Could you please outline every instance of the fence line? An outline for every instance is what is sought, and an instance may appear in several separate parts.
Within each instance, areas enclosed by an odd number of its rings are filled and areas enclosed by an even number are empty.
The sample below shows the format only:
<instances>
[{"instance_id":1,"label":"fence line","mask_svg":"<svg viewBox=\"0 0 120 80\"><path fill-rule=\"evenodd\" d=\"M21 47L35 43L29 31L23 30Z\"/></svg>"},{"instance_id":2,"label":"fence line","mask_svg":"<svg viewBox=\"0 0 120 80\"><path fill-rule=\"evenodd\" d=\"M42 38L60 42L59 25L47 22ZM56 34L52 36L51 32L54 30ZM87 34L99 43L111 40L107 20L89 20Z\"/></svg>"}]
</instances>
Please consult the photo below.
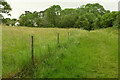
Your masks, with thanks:
<instances>
[{"instance_id":1,"label":"fence line","mask_svg":"<svg viewBox=\"0 0 120 80\"><path fill-rule=\"evenodd\" d=\"M57 42L59 45L59 32L57 35Z\"/></svg>"},{"instance_id":2,"label":"fence line","mask_svg":"<svg viewBox=\"0 0 120 80\"><path fill-rule=\"evenodd\" d=\"M33 44L33 36L31 36L31 55L32 63L34 66L34 55Z\"/></svg>"},{"instance_id":3,"label":"fence line","mask_svg":"<svg viewBox=\"0 0 120 80\"><path fill-rule=\"evenodd\" d=\"M68 41L69 39L69 31L68 33Z\"/></svg>"},{"instance_id":4,"label":"fence line","mask_svg":"<svg viewBox=\"0 0 120 80\"><path fill-rule=\"evenodd\" d=\"M31 56L33 66L34 64L34 45L32 44L34 43L33 39L34 41L33 36L31 36ZM59 45L59 33L57 33L57 42ZM69 31L68 33L68 41L69 39ZM48 47L49 47L49 46L48 45Z\"/></svg>"}]
</instances>

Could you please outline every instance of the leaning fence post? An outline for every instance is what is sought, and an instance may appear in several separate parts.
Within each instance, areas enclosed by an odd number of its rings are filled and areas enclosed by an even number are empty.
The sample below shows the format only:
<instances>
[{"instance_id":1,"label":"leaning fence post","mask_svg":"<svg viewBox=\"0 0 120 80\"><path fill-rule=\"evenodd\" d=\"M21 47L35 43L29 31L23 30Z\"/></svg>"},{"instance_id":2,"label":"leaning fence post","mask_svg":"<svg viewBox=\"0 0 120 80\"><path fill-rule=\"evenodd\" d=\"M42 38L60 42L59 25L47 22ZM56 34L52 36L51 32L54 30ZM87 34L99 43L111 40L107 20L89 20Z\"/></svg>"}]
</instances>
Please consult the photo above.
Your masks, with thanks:
<instances>
[{"instance_id":1,"label":"leaning fence post","mask_svg":"<svg viewBox=\"0 0 120 80\"><path fill-rule=\"evenodd\" d=\"M69 31L68 33L68 41L69 39Z\"/></svg>"},{"instance_id":2,"label":"leaning fence post","mask_svg":"<svg viewBox=\"0 0 120 80\"><path fill-rule=\"evenodd\" d=\"M59 45L59 32L57 35L57 41Z\"/></svg>"},{"instance_id":3,"label":"leaning fence post","mask_svg":"<svg viewBox=\"0 0 120 80\"><path fill-rule=\"evenodd\" d=\"M34 60L33 49L33 36L31 36L31 55L32 63L34 66Z\"/></svg>"}]
</instances>

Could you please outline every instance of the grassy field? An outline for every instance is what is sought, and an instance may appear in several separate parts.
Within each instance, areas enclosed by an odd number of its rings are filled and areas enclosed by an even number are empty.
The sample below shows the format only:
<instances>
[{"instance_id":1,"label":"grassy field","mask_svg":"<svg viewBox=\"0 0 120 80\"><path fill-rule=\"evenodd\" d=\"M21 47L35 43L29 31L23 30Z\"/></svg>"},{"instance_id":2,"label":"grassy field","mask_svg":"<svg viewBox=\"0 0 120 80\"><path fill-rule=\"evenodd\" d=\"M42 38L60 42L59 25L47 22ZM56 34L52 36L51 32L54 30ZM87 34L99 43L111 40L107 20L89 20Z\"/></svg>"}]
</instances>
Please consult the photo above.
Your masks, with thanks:
<instances>
[{"instance_id":1,"label":"grassy field","mask_svg":"<svg viewBox=\"0 0 120 80\"><path fill-rule=\"evenodd\" d=\"M118 74L118 30L115 28L99 29L101 30L90 31L90 32L85 30L75 29L49 28L38 28L18 27L13 27L3 26L2 29L2 37L3 35L2 42L2 63L3 65L2 74L4 78L13 77L25 77L46 78L117 78ZM30 41L30 39L31 35L35 36L34 37L34 44L35 66L33 67L31 63ZM60 33L60 44L57 44L56 37L57 39L57 33ZM70 32L70 40L67 40L67 32Z\"/></svg>"}]
</instances>

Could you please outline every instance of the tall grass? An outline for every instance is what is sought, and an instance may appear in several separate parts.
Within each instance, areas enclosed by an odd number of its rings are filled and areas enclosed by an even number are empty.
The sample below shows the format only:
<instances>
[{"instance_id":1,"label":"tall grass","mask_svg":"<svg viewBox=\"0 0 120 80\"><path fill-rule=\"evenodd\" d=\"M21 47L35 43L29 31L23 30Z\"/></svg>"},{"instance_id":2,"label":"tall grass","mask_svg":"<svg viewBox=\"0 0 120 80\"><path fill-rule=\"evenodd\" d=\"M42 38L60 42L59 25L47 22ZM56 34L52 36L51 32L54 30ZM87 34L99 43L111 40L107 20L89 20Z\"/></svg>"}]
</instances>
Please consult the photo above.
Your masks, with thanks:
<instances>
[{"instance_id":1,"label":"tall grass","mask_svg":"<svg viewBox=\"0 0 120 80\"><path fill-rule=\"evenodd\" d=\"M76 29L69 29L47 28L37 28L17 27L11 27L3 26L3 40L2 38L3 48L2 56L3 64L3 77L21 77L19 76L25 77L46 78L97 78L116 78L118 73L118 33L116 28L111 28L98 30L89 32L89 31L82 30ZM34 45L35 67L32 67L31 61L30 42L30 38L32 34L34 37ZM57 44L57 33L60 33L60 44ZM67 40L67 34L68 30L70 33L70 40Z\"/></svg>"},{"instance_id":2,"label":"tall grass","mask_svg":"<svg viewBox=\"0 0 120 80\"><path fill-rule=\"evenodd\" d=\"M32 77L46 78L117 78L118 76L118 41L117 39L118 37L116 33L117 30L109 28L110 29L106 29L97 31L86 32L88 31L82 31L84 32L78 31L76 37L72 37L72 39L65 44L60 44L61 46L61 48L54 52L52 56L50 58L46 58L39 66L38 64L38 68Z\"/></svg>"},{"instance_id":3,"label":"tall grass","mask_svg":"<svg viewBox=\"0 0 120 80\"><path fill-rule=\"evenodd\" d=\"M57 43L56 39L57 37L57 33L60 33L60 44L62 40L63 42L65 38L66 40L67 38L67 31L68 31L67 29L49 28L46 29L42 28L35 28L19 27L13 27L3 26L2 29L3 33L2 37L3 35L2 43L3 47L2 51L3 73L3 77L9 77L16 76L16 74L22 70L25 66L29 66L30 60L31 60L30 43L30 39L33 34L34 38L34 55L36 56L40 55L39 56L45 55L43 53L47 52L46 51L46 46L44 45L47 45L49 43ZM37 58L39 59L43 58L41 57ZM70 29L69 31L71 32L72 30Z\"/></svg>"}]
</instances>

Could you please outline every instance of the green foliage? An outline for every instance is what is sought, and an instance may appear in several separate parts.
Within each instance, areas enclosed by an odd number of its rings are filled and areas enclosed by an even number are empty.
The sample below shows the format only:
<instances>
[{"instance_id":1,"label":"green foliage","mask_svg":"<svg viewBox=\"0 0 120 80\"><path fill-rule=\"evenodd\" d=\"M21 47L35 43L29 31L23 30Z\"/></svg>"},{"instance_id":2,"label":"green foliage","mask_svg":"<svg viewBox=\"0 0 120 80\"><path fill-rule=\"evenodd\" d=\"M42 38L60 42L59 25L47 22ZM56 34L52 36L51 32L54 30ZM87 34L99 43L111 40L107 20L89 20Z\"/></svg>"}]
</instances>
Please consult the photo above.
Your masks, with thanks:
<instances>
[{"instance_id":1,"label":"green foliage","mask_svg":"<svg viewBox=\"0 0 120 80\"><path fill-rule=\"evenodd\" d=\"M113 26L118 28L119 23L118 16L117 16L116 20L113 21Z\"/></svg>"},{"instance_id":2,"label":"green foliage","mask_svg":"<svg viewBox=\"0 0 120 80\"><path fill-rule=\"evenodd\" d=\"M31 27L36 26L36 27L40 26L41 22L40 24L41 19L38 12L36 12L36 11L32 13L33 12L26 11L24 15L23 13L19 18L19 22L21 26L26 26Z\"/></svg>"},{"instance_id":3,"label":"green foliage","mask_svg":"<svg viewBox=\"0 0 120 80\"><path fill-rule=\"evenodd\" d=\"M37 27L51 27L68 28L74 28L72 27L78 28L82 28L88 30L92 30L97 29L110 27L114 26L119 27L116 25L119 25L119 21L117 17L118 17L119 13L120 12L115 11L111 12L109 10L105 10L103 6L97 3L93 3L95 4L89 4L83 5L79 8L74 9L72 8L67 8L63 10L61 8L59 5L54 5L48 8L44 11L37 12L37 11L32 12L28 11L25 11L25 14L22 14L19 18L19 20L20 26ZM7 21L3 20L4 24L12 24L15 22L11 21ZM5 12L9 12L9 8L8 11Z\"/></svg>"},{"instance_id":4,"label":"green foliage","mask_svg":"<svg viewBox=\"0 0 120 80\"><path fill-rule=\"evenodd\" d=\"M75 22L77 19L76 10L74 9L66 9L62 10L60 14L61 14L60 17L61 17L60 21L60 25L59 23L60 27L65 28L70 28L74 26Z\"/></svg>"},{"instance_id":5,"label":"green foliage","mask_svg":"<svg viewBox=\"0 0 120 80\"><path fill-rule=\"evenodd\" d=\"M76 20L76 16L72 15L64 15L63 17L62 15L60 22L60 26L63 28L70 28L74 26Z\"/></svg>"},{"instance_id":6,"label":"green foliage","mask_svg":"<svg viewBox=\"0 0 120 80\"><path fill-rule=\"evenodd\" d=\"M7 25L8 26L15 26L15 24L17 21L17 19L4 18L2 19L2 23Z\"/></svg>"},{"instance_id":7,"label":"green foliage","mask_svg":"<svg viewBox=\"0 0 120 80\"><path fill-rule=\"evenodd\" d=\"M40 12L36 12L36 11L32 13L33 12L26 11L24 15L23 13L19 18L20 20L19 21L21 26L24 26L35 27L33 26L38 27L51 27L58 26L59 21L60 17L59 16L61 9L59 5L55 5L47 9L43 12L43 16L42 14L41 16L42 13Z\"/></svg>"},{"instance_id":8,"label":"green foliage","mask_svg":"<svg viewBox=\"0 0 120 80\"><path fill-rule=\"evenodd\" d=\"M49 22L53 25L56 26L58 26L59 21L60 17L61 7L58 5L54 5L52 6L45 11L45 17L48 21Z\"/></svg>"},{"instance_id":9,"label":"green foliage","mask_svg":"<svg viewBox=\"0 0 120 80\"><path fill-rule=\"evenodd\" d=\"M103 28L112 27L114 25L114 21L119 18L117 18L118 12L114 12L116 11L113 12L104 14L101 18L101 24Z\"/></svg>"},{"instance_id":10,"label":"green foliage","mask_svg":"<svg viewBox=\"0 0 120 80\"><path fill-rule=\"evenodd\" d=\"M78 28L83 28L88 30L89 28L89 24L90 24L88 20L84 14L82 17L81 15L77 21L76 20L75 27Z\"/></svg>"},{"instance_id":11,"label":"green foliage","mask_svg":"<svg viewBox=\"0 0 120 80\"><path fill-rule=\"evenodd\" d=\"M113 23L113 26L119 28L120 26L120 13L119 11L117 17L116 15L116 19Z\"/></svg>"},{"instance_id":12,"label":"green foliage","mask_svg":"<svg viewBox=\"0 0 120 80\"><path fill-rule=\"evenodd\" d=\"M112 27L113 25L117 25L118 22L116 17L118 16L118 12L110 12L109 10L105 10L103 6L97 3L93 4L89 4L83 5L79 8L75 9L69 8L71 9L66 8L68 9L61 10L61 7L58 5L54 5L50 7L44 11L40 12L36 12L32 13L28 11L25 12L25 14L23 14L20 16L20 20L19 21L21 25L22 26L39 27L53 27L70 28L74 27L78 28L82 28L88 30L92 30L102 28Z\"/></svg>"},{"instance_id":13,"label":"green foliage","mask_svg":"<svg viewBox=\"0 0 120 80\"><path fill-rule=\"evenodd\" d=\"M60 16L69 15L76 15L76 9L69 8L71 9L67 8L63 10L62 10L60 14L62 15Z\"/></svg>"},{"instance_id":14,"label":"green foliage","mask_svg":"<svg viewBox=\"0 0 120 80\"><path fill-rule=\"evenodd\" d=\"M9 4L3 0L3 1L0 0L0 21L2 18L2 23L6 24L7 24L8 26L9 22L5 20L3 14L6 14L10 16L12 14L8 13L12 10ZM5 22L6 22L7 23L5 23Z\"/></svg>"},{"instance_id":15,"label":"green foliage","mask_svg":"<svg viewBox=\"0 0 120 80\"><path fill-rule=\"evenodd\" d=\"M98 29L102 28L101 21L101 16L98 16L95 20L94 24L93 22L94 28L94 29Z\"/></svg>"},{"instance_id":16,"label":"green foliage","mask_svg":"<svg viewBox=\"0 0 120 80\"><path fill-rule=\"evenodd\" d=\"M96 15L96 16L105 14L106 12L106 11L103 6L97 3L93 4L89 4L85 5L85 9L88 13L92 13Z\"/></svg>"},{"instance_id":17,"label":"green foliage","mask_svg":"<svg viewBox=\"0 0 120 80\"><path fill-rule=\"evenodd\" d=\"M76 22L75 27L87 29L85 30L93 30L94 29L94 25L93 25L95 21L96 17L93 13L87 13L81 16L79 16L79 18Z\"/></svg>"},{"instance_id":18,"label":"green foliage","mask_svg":"<svg viewBox=\"0 0 120 80\"><path fill-rule=\"evenodd\" d=\"M3 13L10 15L9 12L12 10L10 6L7 2L4 1L0 1L0 13ZM1 15L2 14L0 14L0 15Z\"/></svg>"}]
</instances>

